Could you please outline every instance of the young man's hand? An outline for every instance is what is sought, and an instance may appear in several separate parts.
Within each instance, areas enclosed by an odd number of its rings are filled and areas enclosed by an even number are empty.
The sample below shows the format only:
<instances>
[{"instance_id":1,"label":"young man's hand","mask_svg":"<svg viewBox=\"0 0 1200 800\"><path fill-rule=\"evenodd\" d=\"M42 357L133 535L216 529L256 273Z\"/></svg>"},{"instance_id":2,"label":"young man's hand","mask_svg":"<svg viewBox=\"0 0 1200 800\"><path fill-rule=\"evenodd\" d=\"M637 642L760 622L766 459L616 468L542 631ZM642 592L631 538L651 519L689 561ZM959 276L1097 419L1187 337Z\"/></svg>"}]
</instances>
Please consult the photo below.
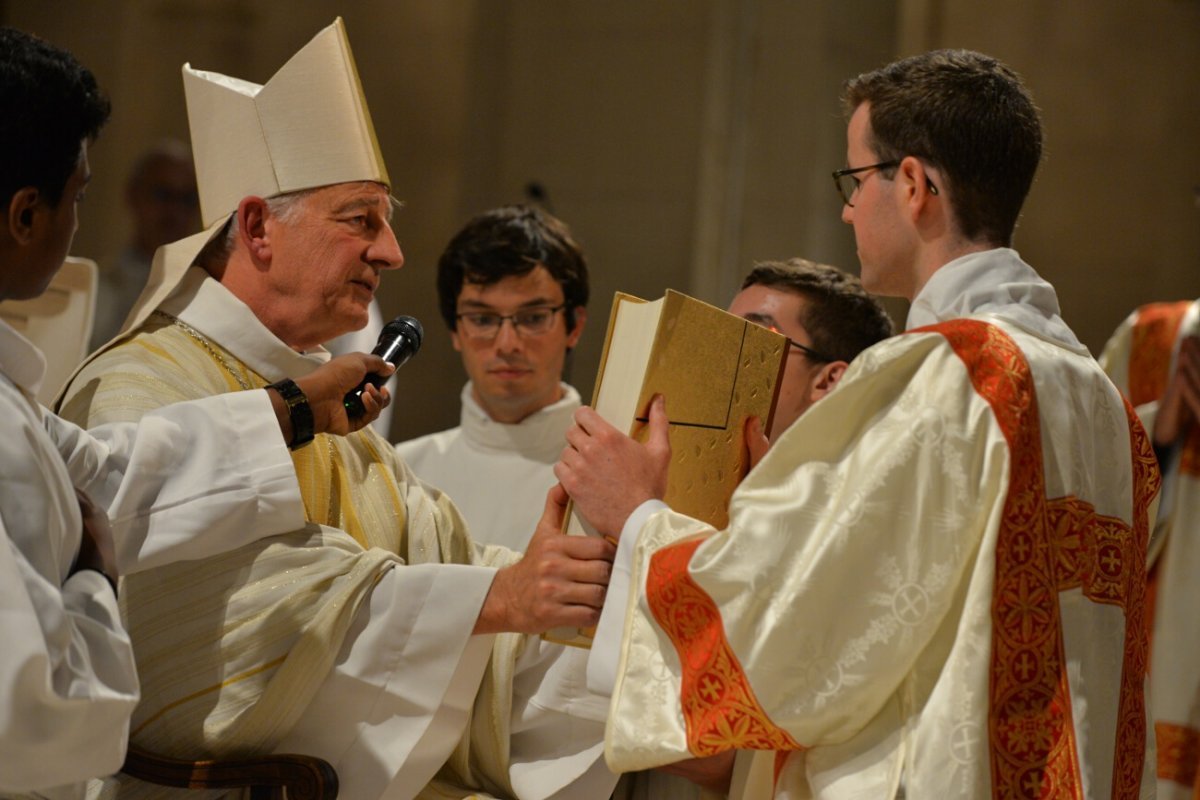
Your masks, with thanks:
<instances>
[{"instance_id":1,"label":"young man's hand","mask_svg":"<svg viewBox=\"0 0 1200 800\"><path fill-rule=\"evenodd\" d=\"M669 425L663 398L657 395L650 405L647 442L642 444L614 428L592 409L585 406L575 412L575 421L565 434L568 444L554 469L556 475L574 502L576 511L600 533L617 540L629 515L644 501L665 497L671 452L668 435Z\"/></svg>"}]
</instances>

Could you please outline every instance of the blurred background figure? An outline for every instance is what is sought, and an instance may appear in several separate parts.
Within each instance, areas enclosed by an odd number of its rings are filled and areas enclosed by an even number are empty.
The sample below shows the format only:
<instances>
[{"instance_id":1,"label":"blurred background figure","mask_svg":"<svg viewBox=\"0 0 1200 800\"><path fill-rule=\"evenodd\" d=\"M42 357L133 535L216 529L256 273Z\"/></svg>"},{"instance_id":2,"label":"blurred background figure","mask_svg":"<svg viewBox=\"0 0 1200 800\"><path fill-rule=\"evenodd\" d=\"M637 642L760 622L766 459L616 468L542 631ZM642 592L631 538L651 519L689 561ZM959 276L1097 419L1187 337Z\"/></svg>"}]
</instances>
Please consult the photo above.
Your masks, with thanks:
<instances>
[{"instance_id":1,"label":"blurred background figure","mask_svg":"<svg viewBox=\"0 0 1200 800\"><path fill-rule=\"evenodd\" d=\"M195 173L189 148L182 141L164 138L142 153L131 168L125 188L125 204L131 216L132 228L129 241L116 257L107 259L100 266L99 286L90 349L94 350L105 343L117 333L128 311L144 287L155 251L161 245L184 238L200 229L199 207Z\"/></svg>"}]
</instances>

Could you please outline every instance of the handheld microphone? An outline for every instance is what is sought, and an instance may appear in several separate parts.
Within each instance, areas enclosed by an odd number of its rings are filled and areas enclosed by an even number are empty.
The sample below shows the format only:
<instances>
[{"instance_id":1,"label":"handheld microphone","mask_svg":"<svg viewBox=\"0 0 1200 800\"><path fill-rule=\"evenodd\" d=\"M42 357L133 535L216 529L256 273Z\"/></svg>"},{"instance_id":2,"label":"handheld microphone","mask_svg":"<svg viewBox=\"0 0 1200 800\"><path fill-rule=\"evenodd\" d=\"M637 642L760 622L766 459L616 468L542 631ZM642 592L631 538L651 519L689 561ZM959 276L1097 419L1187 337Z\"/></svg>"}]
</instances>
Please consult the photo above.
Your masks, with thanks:
<instances>
[{"instance_id":1,"label":"handheld microphone","mask_svg":"<svg viewBox=\"0 0 1200 800\"><path fill-rule=\"evenodd\" d=\"M413 317L401 315L387 324L382 330L377 344L371 353L379 356L398 370L402 366L419 350L423 337L423 329L421 323ZM360 416L366 411L360 398L368 383L379 388L387 379L375 373L368 373L362 382L354 389L344 396L344 405L347 415L352 419Z\"/></svg>"}]
</instances>

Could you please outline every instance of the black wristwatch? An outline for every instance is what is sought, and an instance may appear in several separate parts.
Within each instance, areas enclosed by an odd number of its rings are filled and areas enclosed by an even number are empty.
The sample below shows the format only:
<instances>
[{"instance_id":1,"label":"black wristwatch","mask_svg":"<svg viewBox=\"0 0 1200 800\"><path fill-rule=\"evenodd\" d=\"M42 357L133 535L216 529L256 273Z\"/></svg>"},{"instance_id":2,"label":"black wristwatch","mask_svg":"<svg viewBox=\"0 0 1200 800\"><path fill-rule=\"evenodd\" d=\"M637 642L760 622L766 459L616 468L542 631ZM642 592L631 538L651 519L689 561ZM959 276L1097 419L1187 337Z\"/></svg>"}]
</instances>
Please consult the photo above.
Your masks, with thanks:
<instances>
[{"instance_id":1,"label":"black wristwatch","mask_svg":"<svg viewBox=\"0 0 1200 800\"><path fill-rule=\"evenodd\" d=\"M314 437L314 417L306 396L293 380L286 378L269 385L265 388L276 390L287 404L293 435L289 448L293 450L299 449L312 441Z\"/></svg>"}]
</instances>

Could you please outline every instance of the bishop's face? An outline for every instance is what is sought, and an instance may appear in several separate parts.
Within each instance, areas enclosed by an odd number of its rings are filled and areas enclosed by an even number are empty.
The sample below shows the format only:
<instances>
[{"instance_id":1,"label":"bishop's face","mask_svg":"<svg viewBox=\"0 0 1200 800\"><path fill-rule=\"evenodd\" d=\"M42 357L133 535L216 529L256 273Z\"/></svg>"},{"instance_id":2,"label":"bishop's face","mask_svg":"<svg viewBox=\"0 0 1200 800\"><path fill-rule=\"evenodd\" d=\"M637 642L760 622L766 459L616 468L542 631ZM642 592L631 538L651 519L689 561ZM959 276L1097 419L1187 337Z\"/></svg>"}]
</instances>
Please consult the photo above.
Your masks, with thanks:
<instances>
[{"instance_id":1,"label":"bishop's face","mask_svg":"<svg viewBox=\"0 0 1200 800\"><path fill-rule=\"evenodd\" d=\"M367 325L370 305L385 270L401 268L405 260L389 221L391 207L387 189L381 184L365 181L326 186L299 200L291 215L268 220L272 257L268 275L271 303L294 320L303 320L304 341L288 341L291 346L306 349Z\"/></svg>"}]
</instances>

